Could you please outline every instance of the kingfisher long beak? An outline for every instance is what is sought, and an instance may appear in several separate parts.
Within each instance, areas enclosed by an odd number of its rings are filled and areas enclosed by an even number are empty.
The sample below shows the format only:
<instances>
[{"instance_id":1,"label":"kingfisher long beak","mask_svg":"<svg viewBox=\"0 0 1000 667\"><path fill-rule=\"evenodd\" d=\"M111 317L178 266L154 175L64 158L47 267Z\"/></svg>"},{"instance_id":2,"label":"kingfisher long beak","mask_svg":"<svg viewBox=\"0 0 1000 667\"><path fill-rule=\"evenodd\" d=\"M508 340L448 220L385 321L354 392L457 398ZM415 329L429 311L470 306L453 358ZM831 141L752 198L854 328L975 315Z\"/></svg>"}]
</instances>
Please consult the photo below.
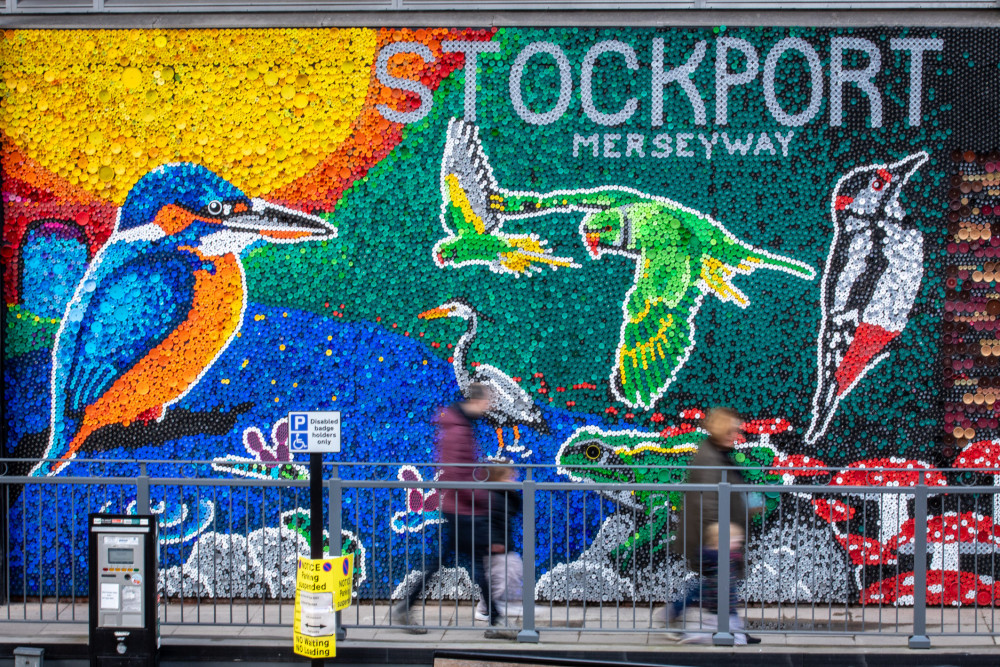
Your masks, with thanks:
<instances>
[{"instance_id":1,"label":"kingfisher long beak","mask_svg":"<svg viewBox=\"0 0 1000 667\"><path fill-rule=\"evenodd\" d=\"M599 248L600 238L600 233L586 233L585 235L588 252L591 256L597 258L600 254Z\"/></svg>"},{"instance_id":2,"label":"kingfisher long beak","mask_svg":"<svg viewBox=\"0 0 1000 667\"><path fill-rule=\"evenodd\" d=\"M450 310L446 308L442 308L438 307L424 311L418 314L418 319L428 319L426 320L442 318L449 316Z\"/></svg>"},{"instance_id":3,"label":"kingfisher long beak","mask_svg":"<svg viewBox=\"0 0 1000 667\"><path fill-rule=\"evenodd\" d=\"M271 203L259 198L251 199L251 208L247 211L235 213L224 220L225 226L239 230L253 231L270 240L278 242L289 242L310 238L337 237L337 228L322 218L293 209Z\"/></svg>"}]
</instances>

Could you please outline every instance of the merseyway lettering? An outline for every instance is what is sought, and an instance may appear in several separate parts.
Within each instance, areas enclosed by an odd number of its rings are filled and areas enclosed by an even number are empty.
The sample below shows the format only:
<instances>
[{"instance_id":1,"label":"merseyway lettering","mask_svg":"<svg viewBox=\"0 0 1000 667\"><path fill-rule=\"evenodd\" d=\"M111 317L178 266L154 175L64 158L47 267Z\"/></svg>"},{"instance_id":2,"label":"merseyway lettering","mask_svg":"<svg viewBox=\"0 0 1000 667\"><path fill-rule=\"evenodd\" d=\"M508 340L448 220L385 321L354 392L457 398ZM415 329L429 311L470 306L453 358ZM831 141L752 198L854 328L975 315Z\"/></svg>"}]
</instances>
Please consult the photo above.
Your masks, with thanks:
<instances>
[{"instance_id":1,"label":"merseyway lettering","mask_svg":"<svg viewBox=\"0 0 1000 667\"><path fill-rule=\"evenodd\" d=\"M661 133L652 136L638 133L613 133L582 135L575 132L572 147L572 156L577 157L591 155L595 158L601 157L610 159L625 158L702 158L708 161L720 155L728 156L787 157L794 132L790 130L784 133L779 131L751 133L730 136L728 132L691 132Z\"/></svg>"}]
</instances>

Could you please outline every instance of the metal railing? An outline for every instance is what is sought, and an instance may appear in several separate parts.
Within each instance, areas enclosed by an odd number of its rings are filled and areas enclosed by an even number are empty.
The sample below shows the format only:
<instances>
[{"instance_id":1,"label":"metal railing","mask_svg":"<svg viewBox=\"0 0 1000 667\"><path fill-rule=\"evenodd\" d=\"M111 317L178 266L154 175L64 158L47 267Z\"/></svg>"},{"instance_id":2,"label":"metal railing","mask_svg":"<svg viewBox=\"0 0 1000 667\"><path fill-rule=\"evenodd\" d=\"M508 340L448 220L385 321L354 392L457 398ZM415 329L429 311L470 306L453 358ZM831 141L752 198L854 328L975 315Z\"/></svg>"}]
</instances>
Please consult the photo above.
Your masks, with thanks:
<instances>
[{"instance_id":1,"label":"metal railing","mask_svg":"<svg viewBox=\"0 0 1000 667\"><path fill-rule=\"evenodd\" d=\"M657 632L667 618L676 632L728 646L745 630L757 634L896 635L912 648L928 647L934 635L995 636L1000 584L996 581L1000 535L996 487L983 484L999 471L866 468L862 477L835 483L836 469L811 468L809 480L830 478L830 484L800 484L804 476L785 475L785 484L730 484L704 485L681 483L587 483L562 481L555 466L523 466L519 482L446 483L434 480L434 464L327 464L326 515L322 521L329 553L356 553L355 603L341 614L345 630L389 626L389 607L403 598L422 571L445 565L428 583L415 616L428 629L485 628L475 612L477 568L494 567L491 561L452 559L455 543L439 501L446 492L472 489L520 494L524 506L519 516L505 516L499 496L486 496L486 531L498 528L520 556L524 595L517 636L522 641L538 641L539 632ZM87 618L87 516L91 512L135 513L137 507L150 507L161 524L160 619L162 624L281 626L292 622L296 558L307 555L311 527L307 484L300 469L261 465L260 478L223 476L210 462L84 462L75 462L66 477L1 477L0 499L7 517L0 621L82 622ZM692 533L701 552L715 536L702 520L688 516L684 507L702 507L706 499L718 502L717 560L684 547ZM730 526L744 527L749 537L741 584L732 583L728 570L741 567L740 549L730 547ZM682 467L646 466L681 480ZM669 618L660 612L664 604L688 598ZM760 503L730 503L763 492ZM776 475L802 469L768 469ZM509 567L500 575L517 580ZM689 601L699 596L704 609Z\"/></svg>"}]
</instances>

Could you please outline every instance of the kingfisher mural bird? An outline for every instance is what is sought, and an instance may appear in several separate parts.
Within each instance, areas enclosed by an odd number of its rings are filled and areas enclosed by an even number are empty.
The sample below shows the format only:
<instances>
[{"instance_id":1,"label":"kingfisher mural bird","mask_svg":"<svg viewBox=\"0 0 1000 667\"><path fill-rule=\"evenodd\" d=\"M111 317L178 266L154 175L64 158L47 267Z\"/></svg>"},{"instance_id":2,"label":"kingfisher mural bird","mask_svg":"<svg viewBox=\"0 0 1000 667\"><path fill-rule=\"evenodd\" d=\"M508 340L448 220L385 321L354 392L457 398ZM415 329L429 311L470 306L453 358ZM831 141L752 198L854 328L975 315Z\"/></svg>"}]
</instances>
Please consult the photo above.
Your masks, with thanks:
<instances>
[{"instance_id":1,"label":"kingfisher mural bird","mask_svg":"<svg viewBox=\"0 0 1000 667\"><path fill-rule=\"evenodd\" d=\"M181 163L161 166L144 175L132 188L118 214L114 232L89 265L66 309L53 347L51 379L52 405L48 446L41 460L29 473L34 476L54 475L64 468L92 435L104 427L162 420L166 407L179 401L195 386L234 338L242 323L247 300L246 281L240 254L261 241L290 243L336 235L336 228L321 218L247 196L232 184L200 165Z\"/></svg>"},{"instance_id":2,"label":"kingfisher mural bird","mask_svg":"<svg viewBox=\"0 0 1000 667\"><path fill-rule=\"evenodd\" d=\"M899 199L905 185L930 156L922 150L891 164L875 164L855 168L838 181L831 198L831 210L834 232L822 280L821 303L822 314L817 346L817 384L812 403L812 419L805 436L806 443L815 443L826 431L839 404L872 369L888 357L890 343L896 339L906 326L921 283L924 269L923 234L907 220Z\"/></svg>"},{"instance_id":3,"label":"kingfisher mural bird","mask_svg":"<svg viewBox=\"0 0 1000 667\"><path fill-rule=\"evenodd\" d=\"M503 211L490 197L490 193L501 192L479 140L478 126L453 118L449 122L441 169L442 210L441 221L448 236L436 243L433 249L434 262L440 267L450 266L487 265L493 272L526 275L541 271L541 266L579 268L572 258L554 256L546 241L533 234L507 234L502 231Z\"/></svg>"},{"instance_id":4,"label":"kingfisher mural bird","mask_svg":"<svg viewBox=\"0 0 1000 667\"><path fill-rule=\"evenodd\" d=\"M497 185L472 125L452 119L448 135L470 139L465 153L476 156L474 174L478 177L452 180L453 198L476 203L476 210L488 210L494 219L523 218L568 211L585 212L580 229L584 242L594 260L605 254L620 254L636 262L634 284L624 297L620 339L609 383L614 397L630 406L651 409L672 383L694 347L694 319L706 293L745 309L750 301L731 281L736 274L749 274L760 267L780 271L808 280L815 278L815 270L804 263L758 249L737 239L713 218L674 201L621 186L556 191L545 193L504 190Z\"/></svg>"}]
</instances>

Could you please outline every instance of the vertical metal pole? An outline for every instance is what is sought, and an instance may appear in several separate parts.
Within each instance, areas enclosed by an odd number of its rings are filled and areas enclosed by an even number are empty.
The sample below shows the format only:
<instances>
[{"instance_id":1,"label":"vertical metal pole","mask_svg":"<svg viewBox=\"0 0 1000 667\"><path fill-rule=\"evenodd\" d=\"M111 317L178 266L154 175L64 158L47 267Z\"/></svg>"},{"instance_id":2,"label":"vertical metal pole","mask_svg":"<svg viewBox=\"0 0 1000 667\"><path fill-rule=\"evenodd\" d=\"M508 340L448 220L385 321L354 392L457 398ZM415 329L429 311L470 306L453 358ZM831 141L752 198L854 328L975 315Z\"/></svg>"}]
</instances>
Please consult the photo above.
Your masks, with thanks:
<instances>
[{"instance_id":1,"label":"vertical metal pole","mask_svg":"<svg viewBox=\"0 0 1000 667\"><path fill-rule=\"evenodd\" d=\"M328 489L329 515L328 522L330 554L331 558L339 557L342 553L342 483L338 473L338 466L333 466L328 483ZM336 611L335 618L336 641L343 641L346 637L346 631L341 625L341 611ZM355 567L359 567L360 563L355 563Z\"/></svg>"},{"instance_id":2,"label":"vertical metal pole","mask_svg":"<svg viewBox=\"0 0 1000 667\"><path fill-rule=\"evenodd\" d=\"M930 640L926 633L927 554L927 488L924 484L924 477L923 472L918 472L918 484L914 489L914 529L915 534L914 551L913 594L913 635L909 637L908 643L909 649L929 649L931 645Z\"/></svg>"},{"instance_id":3,"label":"vertical metal pole","mask_svg":"<svg viewBox=\"0 0 1000 667\"><path fill-rule=\"evenodd\" d=\"M139 475L136 482L136 514L141 515L145 515L149 513L150 505L150 479L147 472L147 464L141 461Z\"/></svg>"},{"instance_id":4,"label":"vertical metal pole","mask_svg":"<svg viewBox=\"0 0 1000 667\"><path fill-rule=\"evenodd\" d=\"M322 453L310 453L309 471L310 475L310 558L320 560L323 556L322 533L322 515L323 511L322 494ZM311 661L312 667L324 667L324 659L314 657Z\"/></svg>"},{"instance_id":5,"label":"vertical metal pole","mask_svg":"<svg viewBox=\"0 0 1000 667\"><path fill-rule=\"evenodd\" d=\"M523 643L538 643L539 635L535 627L535 586L536 506L535 502L536 484L532 477L532 467L526 467L525 479L522 484L523 498L523 584L522 603L523 607L522 628L518 634L517 641Z\"/></svg>"},{"instance_id":6,"label":"vertical metal pole","mask_svg":"<svg viewBox=\"0 0 1000 667\"><path fill-rule=\"evenodd\" d=\"M718 594L717 601L717 631L713 636L713 645L720 646L733 646L735 638L730 631L729 607L730 585L730 524L731 520L730 501L731 486L728 482L724 481L718 484L718 504L719 508L718 517L718 534L717 573L718 580L717 585Z\"/></svg>"}]
</instances>

